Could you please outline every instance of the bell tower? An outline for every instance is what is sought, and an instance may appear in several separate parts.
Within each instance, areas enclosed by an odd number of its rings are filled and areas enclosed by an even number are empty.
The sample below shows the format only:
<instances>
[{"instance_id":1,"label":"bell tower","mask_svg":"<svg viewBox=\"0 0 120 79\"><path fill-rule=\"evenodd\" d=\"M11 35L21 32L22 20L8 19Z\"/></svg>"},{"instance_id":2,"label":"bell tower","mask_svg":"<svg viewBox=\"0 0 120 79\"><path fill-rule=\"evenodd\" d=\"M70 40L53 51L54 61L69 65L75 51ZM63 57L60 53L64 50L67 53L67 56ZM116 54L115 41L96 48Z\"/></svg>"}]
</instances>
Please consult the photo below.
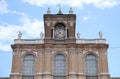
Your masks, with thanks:
<instances>
[{"instance_id":1,"label":"bell tower","mask_svg":"<svg viewBox=\"0 0 120 79\"><path fill-rule=\"evenodd\" d=\"M60 8L57 14L50 14L50 9L48 9L47 14L44 14L44 20L45 34L45 43L62 43L60 44L71 42L71 43L75 43L75 30L76 20L76 16L77 15L73 14L72 7L69 12L69 14L63 14Z\"/></svg>"}]
</instances>

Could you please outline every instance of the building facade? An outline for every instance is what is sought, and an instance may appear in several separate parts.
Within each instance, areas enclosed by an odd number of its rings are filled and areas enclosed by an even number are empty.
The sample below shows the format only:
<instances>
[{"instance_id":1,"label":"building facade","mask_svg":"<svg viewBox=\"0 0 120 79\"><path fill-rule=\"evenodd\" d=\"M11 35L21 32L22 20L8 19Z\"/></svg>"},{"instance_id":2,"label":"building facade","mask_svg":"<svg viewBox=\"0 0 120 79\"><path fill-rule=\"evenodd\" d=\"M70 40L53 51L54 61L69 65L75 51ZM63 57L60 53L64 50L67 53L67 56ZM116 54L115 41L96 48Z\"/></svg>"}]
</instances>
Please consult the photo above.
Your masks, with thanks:
<instances>
[{"instance_id":1,"label":"building facade","mask_svg":"<svg viewBox=\"0 0 120 79\"><path fill-rule=\"evenodd\" d=\"M11 46L13 50L13 54L12 69L10 76L10 79L110 79L110 75L108 69L107 50L109 45L107 43L106 45L106 40L102 37L102 33L100 31L98 39L84 39L80 37L80 33L76 33L76 16L73 12L71 7L68 14L62 14L61 10L56 14L51 14L50 9L48 9L47 14L44 14L44 26L45 34L41 33L40 35L41 39L23 39L21 33L18 34L18 39L15 39L13 44Z\"/></svg>"}]
</instances>

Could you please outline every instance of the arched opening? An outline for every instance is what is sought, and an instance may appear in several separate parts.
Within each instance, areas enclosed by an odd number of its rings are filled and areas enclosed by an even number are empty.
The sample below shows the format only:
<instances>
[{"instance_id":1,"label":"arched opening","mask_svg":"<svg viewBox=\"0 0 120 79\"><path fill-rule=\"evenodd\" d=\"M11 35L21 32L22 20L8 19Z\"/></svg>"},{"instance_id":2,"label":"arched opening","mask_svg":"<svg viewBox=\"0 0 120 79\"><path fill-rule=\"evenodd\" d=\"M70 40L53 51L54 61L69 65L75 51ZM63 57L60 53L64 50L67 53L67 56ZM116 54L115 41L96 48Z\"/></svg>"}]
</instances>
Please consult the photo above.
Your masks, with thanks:
<instances>
[{"instance_id":1,"label":"arched opening","mask_svg":"<svg viewBox=\"0 0 120 79\"><path fill-rule=\"evenodd\" d=\"M96 56L92 54L88 54L85 59L86 73L86 79L98 79L98 70L97 61L97 57Z\"/></svg>"},{"instance_id":2,"label":"arched opening","mask_svg":"<svg viewBox=\"0 0 120 79\"><path fill-rule=\"evenodd\" d=\"M22 72L22 79L34 79L34 74L35 62L35 58L32 54L29 54L25 55L23 59Z\"/></svg>"},{"instance_id":3,"label":"arched opening","mask_svg":"<svg viewBox=\"0 0 120 79\"><path fill-rule=\"evenodd\" d=\"M66 37L67 31L64 24L62 23L57 23L54 28L54 38L59 39L60 38L61 39L65 39Z\"/></svg>"},{"instance_id":4,"label":"arched opening","mask_svg":"<svg viewBox=\"0 0 120 79\"><path fill-rule=\"evenodd\" d=\"M66 79L66 59L64 55L60 54L59 54L55 56L54 59L54 79Z\"/></svg>"}]
</instances>

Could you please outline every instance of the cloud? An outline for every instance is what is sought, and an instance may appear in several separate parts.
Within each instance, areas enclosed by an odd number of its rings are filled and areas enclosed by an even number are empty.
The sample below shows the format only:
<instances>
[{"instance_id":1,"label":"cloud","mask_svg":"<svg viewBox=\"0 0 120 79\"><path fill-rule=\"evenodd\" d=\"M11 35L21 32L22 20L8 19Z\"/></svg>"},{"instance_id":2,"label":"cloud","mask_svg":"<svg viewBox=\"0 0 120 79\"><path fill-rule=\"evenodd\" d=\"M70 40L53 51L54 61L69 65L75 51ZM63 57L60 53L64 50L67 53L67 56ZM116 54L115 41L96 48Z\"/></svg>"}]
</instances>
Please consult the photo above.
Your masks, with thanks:
<instances>
[{"instance_id":1,"label":"cloud","mask_svg":"<svg viewBox=\"0 0 120 79\"><path fill-rule=\"evenodd\" d=\"M102 1L102 0L98 2L100 3L97 3L93 4L97 7L102 9L107 8L111 8L120 4L120 2L118 2L114 0L106 0Z\"/></svg>"},{"instance_id":2,"label":"cloud","mask_svg":"<svg viewBox=\"0 0 120 79\"><path fill-rule=\"evenodd\" d=\"M7 52L11 50L11 49L10 45L2 43L0 43L0 51L4 51Z\"/></svg>"},{"instance_id":3,"label":"cloud","mask_svg":"<svg viewBox=\"0 0 120 79\"><path fill-rule=\"evenodd\" d=\"M5 13L9 12L8 11L7 7L8 5L6 1L4 0L0 0L0 13L3 13L1 14Z\"/></svg>"},{"instance_id":4,"label":"cloud","mask_svg":"<svg viewBox=\"0 0 120 79\"><path fill-rule=\"evenodd\" d=\"M104 8L110 8L120 4L120 2L117 0L65 0L67 1L63 0L49 0L51 1L47 0L24 0L22 1L31 5L39 6L40 8L40 6L49 5L55 5L59 4L66 5L73 7L83 8L85 6L83 5L87 5L91 4L96 7L99 8L103 9Z\"/></svg>"},{"instance_id":5,"label":"cloud","mask_svg":"<svg viewBox=\"0 0 120 79\"><path fill-rule=\"evenodd\" d=\"M83 16L83 21L86 21L90 19L90 17L88 16Z\"/></svg>"},{"instance_id":6,"label":"cloud","mask_svg":"<svg viewBox=\"0 0 120 79\"><path fill-rule=\"evenodd\" d=\"M1 14L5 14L9 13L18 15L22 16L26 15L24 13L15 11L14 10L10 10L8 9L8 5L6 0L0 0L0 12Z\"/></svg>"},{"instance_id":7,"label":"cloud","mask_svg":"<svg viewBox=\"0 0 120 79\"><path fill-rule=\"evenodd\" d=\"M44 30L43 21L41 20L35 19L31 20L28 16L22 16L24 17L20 17L22 18L20 19L23 25L22 29L20 29L24 32L26 32L26 36L27 36L35 38L36 36L39 37L41 31L42 33Z\"/></svg>"},{"instance_id":8,"label":"cloud","mask_svg":"<svg viewBox=\"0 0 120 79\"><path fill-rule=\"evenodd\" d=\"M14 25L5 23L0 25L0 50L3 51L11 51L10 44L12 44L15 38L16 40L18 37L18 33L20 30L23 34L23 38L22 36L23 39L30 38L35 38L33 39L38 38L40 38L40 32L43 32L44 28L43 25L43 21L36 19L36 18L31 20L27 15L25 15L20 18L20 19L22 23L21 25Z\"/></svg>"},{"instance_id":9,"label":"cloud","mask_svg":"<svg viewBox=\"0 0 120 79\"><path fill-rule=\"evenodd\" d=\"M0 51L11 51L10 45L13 43L14 39L18 38L18 33L19 31L23 32L23 36L24 40L26 38L39 38L40 34L40 32L43 32L43 27L44 29L43 25L43 21L36 19L32 19L31 21L31 18L30 18L25 14L21 12L10 10L8 9L8 5L6 1L4 0L0 0L0 13L3 14L12 14L19 15L21 16L20 21L21 21L21 25L17 25L5 23L0 24Z\"/></svg>"}]
</instances>

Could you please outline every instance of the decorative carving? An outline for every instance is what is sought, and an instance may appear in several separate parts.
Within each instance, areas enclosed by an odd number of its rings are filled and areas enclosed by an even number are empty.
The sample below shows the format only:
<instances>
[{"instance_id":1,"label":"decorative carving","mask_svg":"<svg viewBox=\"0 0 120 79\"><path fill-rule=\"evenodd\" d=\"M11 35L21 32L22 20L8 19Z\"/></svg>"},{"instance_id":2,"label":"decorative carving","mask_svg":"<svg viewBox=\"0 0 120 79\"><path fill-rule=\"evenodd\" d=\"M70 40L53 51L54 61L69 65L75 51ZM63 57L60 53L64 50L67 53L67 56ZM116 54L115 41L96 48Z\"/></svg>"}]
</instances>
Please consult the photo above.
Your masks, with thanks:
<instances>
[{"instance_id":1,"label":"decorative carving","mask_svg":"<svg viewBox=\"0 0 120 79\"><path fill-rule=\"evenodd\" d=\"M58 21L53 21L53 25L56 25L54 24Z\"/></svg>"},{"instance_id":2,"label":"decorative carving","mask_svg":"<svg viewBox=\"0 0 120 79\"><path fill-rule=\"evenodd\" d=\"M37 55L37 52L35 51L32 52Z\"/></svg>"},{"instance_id":3,"label":"decorative carving","mask_svg":"<svg viewBox=\"0 0 120 79\"><path fill-rule=\"evenodd\" d=\"M83 52L80 48L79 50L78 48L77 53L82 54Z\"/></svg>"},{"instance_id":4,"label":"decorative carving","mask_svg":"<svg viewBox=\"0 0 120 79\"><path fill-rule=\"evenodd\" d=\"M51 49L45 49L45 54L50 53L51 53Z\"/></svg>"},{"instance_id":5,"label":"decorative carving","mask_svg":"<svg viewBox=\"0 0 120 79\"><path fill-rule=\"evenodd\" d=\"M67 21L62 21L66 24L67 24Z\"/></svg>"},{"instance_id":6,"label":"decorative carving","mask_svg":"<svg viewBox=\"0 0 120 79\"><path fill-rule=\"evenodd\" d=\"M68 52L66 51L63 52L66 54L68 54Z\"/></svg>"},{"instance_id":7,"label":"decorative carving","mask_svg":"<svg viewBox=\"0 0 120 79\"><path fill-rule=\"evenodd\" d=\"M25 54L25 51L22 51L22 55Z\"/></svg>"},{"instance_id":8,"label":"decorative carving","mask_svg":"<svg viewBox=\"0 0 120 79\"><path fill-rule=\"evenodd\" d=\"M69 22L71 27L73 26L74 22L74 20L70 19L72 20L67 21Z\"/></svg>"},{"instance_id":9,"label":"decorative carving","mask_svg":"<svg viewBox=\"0 0 120 79\"><path fill-rule=\"evenodd\" d=\"M15 51L11 53L14 55L21 55L21 51L17 50L19 51Z\"/></svg>"},{"instance_id":10,"label":"decorative carving","mask_svg":"<svg viewBox=\"0 0 120 79\"><path fill-rule=\"evenodd\" d=\"M69 53L75 53L78 52L74 49L76 48L69 48Z\"/></svg>"},{"instance_id":11,"label":"decorative carving","mask_svg":"<svg viewBox=\"0 0 120 79\"><path fill-rule=\"evenodd\" d=\"M52 25L51 24L51 20L46 20L45 22L47 25L48 26Z\"/></svg>"},{"instance_id":12,"label":"decorative carving","mask_svg":"<svg viewBox=\"0 0 120 79\"><path fill-rule=\"evenodd\" d=\"M62 22L63 20L64 19L60 17L58 18L57 19L58 22Z\"/></svg>"}]
</instances>

